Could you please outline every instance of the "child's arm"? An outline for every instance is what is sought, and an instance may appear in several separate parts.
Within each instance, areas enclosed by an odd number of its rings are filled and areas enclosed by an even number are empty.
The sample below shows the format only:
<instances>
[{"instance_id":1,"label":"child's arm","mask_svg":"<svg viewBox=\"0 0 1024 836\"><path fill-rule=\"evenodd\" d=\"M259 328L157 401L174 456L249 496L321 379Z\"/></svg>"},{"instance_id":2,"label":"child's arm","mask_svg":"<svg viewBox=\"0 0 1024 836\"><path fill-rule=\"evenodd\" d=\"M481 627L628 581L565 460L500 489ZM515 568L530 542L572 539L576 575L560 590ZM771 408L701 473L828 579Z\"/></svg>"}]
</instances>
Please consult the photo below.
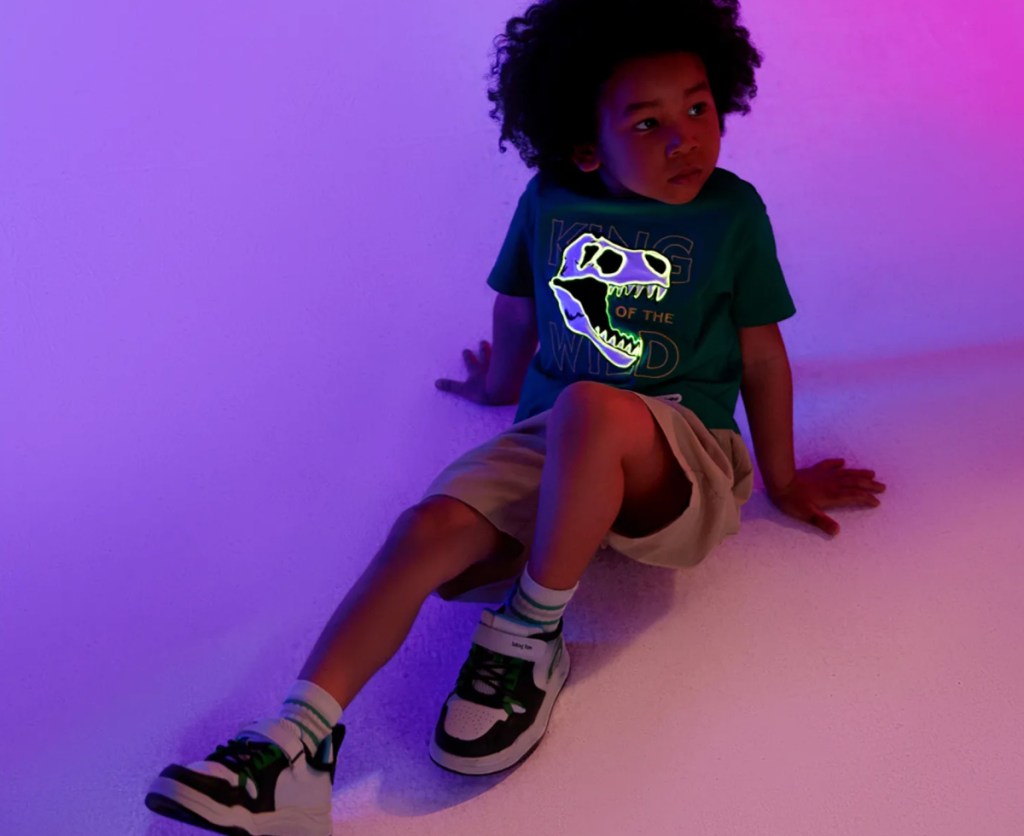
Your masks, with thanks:
<instances>
[{"instance_id":1,"label":"child's arm","mask_svg":"<svg viewBox=\"0 0 1024 836\"><path fill-rule=\"evenodd\" d=\"M758 465L769 497L773 498L780 490L791 482L795 474L795 467L792 425L792 378L787 353L777 324L752 328L739 328L743 368L741 390Z\"/></svg>"},{"instance_id":2,"label":"child's arm","mask_svg":"<svg viewBox=\"0 0 1024 836\"><path fill-rule=\"evenodd\" d=\"M493 310L493 351L487 371L485 390L487 402L496 405L517 403L529 365L536 351L538 340L535 300L531 297L513 297L498 293Z\"/></svg>"},{"instance_id":3,"label":"child's arm","mask_svg":"<svg viewBox=\"0 0 1024 836\"><path fill-rule=\"evenodd\" d=\"M876 507L881 503L874 494L884 491L885 485L874 480L875 471L846 469L842 459L827 459L809 468L795 468L792 423L792 378L786 350L777 323L753 328L739 328L743 364L742 393L758 465L769 497L784 513L815 526L831 535L839 533L839 524L823 512L825 508L844 506Z\"/></svg>"},{"instance_id":4,"label":"child's arm","mask_svg":"<svg viewBox=\"0 0 1024 836\"><path fill-rule=\"evenodd\" d=\"M481 342L479 356L469 349L462 352L469 372L466 382L440 378L436 382L437 388L466 398L477 403L492 405L510 405L518 402L525 376L538 344L536 316L533 297L515 297L498 293L493 310L493 346L485 340Z\"/></svg>"}]
</instances>

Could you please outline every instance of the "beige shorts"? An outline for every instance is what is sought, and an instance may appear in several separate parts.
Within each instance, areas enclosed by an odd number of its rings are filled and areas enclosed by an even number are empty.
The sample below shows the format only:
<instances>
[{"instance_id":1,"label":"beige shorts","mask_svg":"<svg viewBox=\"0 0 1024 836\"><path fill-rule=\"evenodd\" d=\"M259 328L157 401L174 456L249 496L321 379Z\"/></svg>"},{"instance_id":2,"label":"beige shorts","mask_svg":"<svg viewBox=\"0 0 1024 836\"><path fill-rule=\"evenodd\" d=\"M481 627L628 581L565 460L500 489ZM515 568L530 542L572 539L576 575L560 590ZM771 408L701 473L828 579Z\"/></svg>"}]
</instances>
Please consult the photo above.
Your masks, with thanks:
<instances>
[{"instance_id":1,"label":"beige shorts","mask_svg":"<svg viewBox=\"0 0 1024 836\"><path fill-rule=\"evenodd\" d=\"M691 410L666 400L634 393L644 401L664 433L677 460L693 486L690 504L678 518L654 534L632 539L610 530L601 545L642 563L679 568L696 566L724 539L739 530L742 505L752 496L753 470L750 455L740 434L728 429L707 429ZM545 459L548 410L519 422L486 443L464 454L441 472L425 491L423 499L436 494L455 497L479 512L498 529L528 547L533 540L542 470Z\"/></svg>"}]
</instances>

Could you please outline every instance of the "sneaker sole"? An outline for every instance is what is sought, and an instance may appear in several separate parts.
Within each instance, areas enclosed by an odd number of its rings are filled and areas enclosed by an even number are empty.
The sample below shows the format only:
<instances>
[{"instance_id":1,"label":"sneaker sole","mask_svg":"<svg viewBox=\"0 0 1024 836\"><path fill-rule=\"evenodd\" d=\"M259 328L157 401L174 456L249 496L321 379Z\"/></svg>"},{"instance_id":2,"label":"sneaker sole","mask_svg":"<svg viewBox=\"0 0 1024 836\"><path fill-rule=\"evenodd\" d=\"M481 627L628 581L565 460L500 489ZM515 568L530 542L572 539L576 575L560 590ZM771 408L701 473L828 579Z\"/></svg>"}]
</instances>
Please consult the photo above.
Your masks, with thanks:
<instances>
[{"instance_id":1,"label":"sneaker sole","mask_svg":"<svg viewBox=\"0 0 1024 836\"><path fill-rule=\"evenodd\" d=\"M239 827L224 827L214 824L173 800L156 792L149 792L146 796L145 801L146 807L155 813L190 825L230 836L253 836L249 831Z\"/></svg>"},{"instance_id":2,"label":"sneaker sole","mask_svg":"<svg viewBox=\"0 0 1024 836\"><path fill-rule=\"evenodd\" d=\"M560 664L552 680L552 686L541 705L534 725L526 731L508 748L487 756L476 758L462 757L445 752L438 747L435 737L431 737L429 752L434 763L444 769L458 774L476 776L488 775L509 769L526 759L539 745L547 730L554 705L568 678L570 667L568 650L564 649Z\"/></svg>"},{"instance_id":3,"label":"sneaker sole","mask_svg":"<svg viewBox=\"0 0 1024 836\"><path fill-rule=\"evenodd\" d=\"M267 833L276 836L333 836L329 809L319 814L306 814L296 810L280 811L254 815L241 808L225 808L206 796L171 779L159 777L153 781L145 798L146 807L157 814L195 826L230 836L260 836Z\"/></svg>"}]
</instances>

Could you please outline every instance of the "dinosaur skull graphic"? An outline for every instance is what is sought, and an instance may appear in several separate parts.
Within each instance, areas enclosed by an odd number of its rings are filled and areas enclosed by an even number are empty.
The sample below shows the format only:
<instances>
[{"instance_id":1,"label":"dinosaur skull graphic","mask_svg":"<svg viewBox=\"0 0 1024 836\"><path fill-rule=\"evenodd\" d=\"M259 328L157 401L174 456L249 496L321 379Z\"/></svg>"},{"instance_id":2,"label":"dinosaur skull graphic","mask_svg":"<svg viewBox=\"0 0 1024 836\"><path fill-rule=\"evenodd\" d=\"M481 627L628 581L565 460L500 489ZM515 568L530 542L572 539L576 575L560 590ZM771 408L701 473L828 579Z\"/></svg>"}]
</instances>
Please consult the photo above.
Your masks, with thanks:
<instances>
[{"instance_id":1,"label":"dinosaur skull graphic","mask_svg":"<svg viewBox=\"0 0 1024 836\"><path fill-rule=\"evenodd\" d=\"M587 232L574 240L564 251L560 271L549 283L569 330L590 340L604 357L617 368L627 368L640 360L644 346L641 337L613 326L609 311L611 300L623 296L638 299L645 293L648 299L661 302L669 289L672 266L669 260L654 250L638 250L625 248Z\"/></svg>"}]
</instances>

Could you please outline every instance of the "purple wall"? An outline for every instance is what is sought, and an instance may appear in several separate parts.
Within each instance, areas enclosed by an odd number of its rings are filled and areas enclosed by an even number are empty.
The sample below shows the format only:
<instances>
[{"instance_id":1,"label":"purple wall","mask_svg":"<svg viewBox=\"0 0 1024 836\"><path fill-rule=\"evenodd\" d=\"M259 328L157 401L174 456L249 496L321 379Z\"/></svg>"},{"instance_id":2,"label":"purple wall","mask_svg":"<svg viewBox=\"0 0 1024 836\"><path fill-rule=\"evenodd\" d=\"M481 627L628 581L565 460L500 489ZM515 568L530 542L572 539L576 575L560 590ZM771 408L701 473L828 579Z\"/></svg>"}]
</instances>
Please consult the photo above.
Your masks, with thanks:
<instances>
[{"instance_id":1,"label":"purple wall","mask_svg":"<svg viewBox=\"0 0 1024 836\"><path fill-rule=\"evenodd\" d=\"M388 524L453 456L507 424L511 410L481 411L434 392L433 379L459 373L461 349L488 335L492 292L483 284L527 174L513 151L501 157L484 92L490 40L520 3L260 3L94 4L5 0L0 15L0 671L4 745L58 735L116 700L136 704L140 687L183 687L174 667L190 649L216 657L229 642L280 669L267 690L285 686L331 606L384 536ZM744 17L766 58L752 115L730 121L720 164L755 182L769 207L799 315L783 328L796 366L894 357L1024 339L1024 275L1019 254L1024 185L1024 11L1014 0L907 4L883 0L747 0ZM75 713L43 715L57 673ZM213 703L231 680L187 685L192 703ZM296 646L284 649L256 629L269 615ZM160 720L169 729L188 715L168 711Z\"/></svg>"}]
</instances>

